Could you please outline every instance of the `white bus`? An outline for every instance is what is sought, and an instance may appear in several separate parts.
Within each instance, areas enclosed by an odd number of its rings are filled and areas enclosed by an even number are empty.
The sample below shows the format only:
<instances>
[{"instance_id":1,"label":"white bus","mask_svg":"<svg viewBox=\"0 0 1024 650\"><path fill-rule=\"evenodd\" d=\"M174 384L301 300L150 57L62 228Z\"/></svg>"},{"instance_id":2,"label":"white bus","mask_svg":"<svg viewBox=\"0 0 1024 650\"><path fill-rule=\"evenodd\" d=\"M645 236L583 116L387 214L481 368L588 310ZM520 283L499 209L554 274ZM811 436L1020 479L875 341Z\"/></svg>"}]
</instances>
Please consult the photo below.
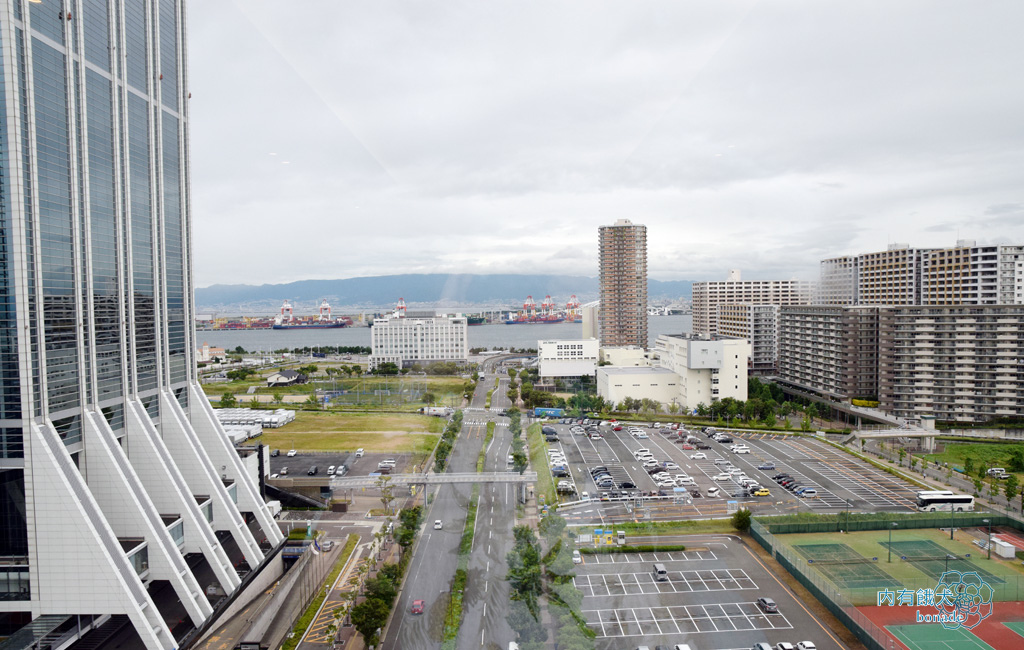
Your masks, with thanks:
<instances>
[{"instance_id":1,"label":"white bus","mask_svg":"<svg viewBox=\"0 0 1024 650\"><path fill-rule=\"evenodd\" d=\"M975 500L973 496L969 495L956 494L951 491L944 490L942 491L921 491L917 493L917 509L923 512L946 511L969 512L974 510Z\"/></svg>"}]
</instances>

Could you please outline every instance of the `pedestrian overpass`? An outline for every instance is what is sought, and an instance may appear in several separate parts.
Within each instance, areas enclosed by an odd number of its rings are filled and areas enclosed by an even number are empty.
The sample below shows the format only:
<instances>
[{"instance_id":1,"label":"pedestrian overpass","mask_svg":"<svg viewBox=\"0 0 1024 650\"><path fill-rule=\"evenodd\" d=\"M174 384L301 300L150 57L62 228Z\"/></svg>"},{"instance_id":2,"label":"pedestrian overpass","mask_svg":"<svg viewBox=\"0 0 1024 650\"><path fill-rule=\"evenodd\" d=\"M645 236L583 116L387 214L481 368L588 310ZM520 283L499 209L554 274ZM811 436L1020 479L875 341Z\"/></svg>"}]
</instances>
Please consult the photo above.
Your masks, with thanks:
<instances>
[{"instance_id":1,"label":"pedestrian overpass","mask_svg":"<svg viewBox=\"0 0 1024 650\"><path fill-rule=\"evenodd\" d=\"M537 479L537 472L525 472L521 474L514 472L477 472L472 473L414 474L407 474L330 478L330 487L338 489L372 487L378 487L383 478L388 486L395 486L459 484L487 483L492 484L522 484L535 483Z\"/></svg>"}]
</instances>

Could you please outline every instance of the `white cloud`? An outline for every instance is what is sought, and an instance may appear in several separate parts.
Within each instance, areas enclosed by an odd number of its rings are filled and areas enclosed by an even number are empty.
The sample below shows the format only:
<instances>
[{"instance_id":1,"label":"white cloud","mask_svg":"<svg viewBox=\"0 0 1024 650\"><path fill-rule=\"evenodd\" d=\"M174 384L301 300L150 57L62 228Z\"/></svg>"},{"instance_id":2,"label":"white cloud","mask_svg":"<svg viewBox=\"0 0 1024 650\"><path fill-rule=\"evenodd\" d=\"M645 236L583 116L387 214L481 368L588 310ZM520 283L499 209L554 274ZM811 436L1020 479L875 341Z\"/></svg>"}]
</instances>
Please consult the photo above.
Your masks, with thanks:
<instances>
[{"instance_id":1,"label":"white cloud","mask_svg":"<svg viewBox=\"0 0 1024 650\"><path fill-rule=\"evenodd\" d=\"M891 240L936 247L961 239L1024 242L1020 169L1024 168L1024 94L1017 78L1024 47L1017 33L1024 5L999 1L871 3L772 2L393 2L349 3L309 0L298 5L260 0L190 3L190 68L196 284L278 282L411 272L545 272L596 275L597 227L625 217L649 227L651 277L662 279L709 279L741 267L747 277L813 277L822 257L881 249Z\"/></svg>"}]
</instances>

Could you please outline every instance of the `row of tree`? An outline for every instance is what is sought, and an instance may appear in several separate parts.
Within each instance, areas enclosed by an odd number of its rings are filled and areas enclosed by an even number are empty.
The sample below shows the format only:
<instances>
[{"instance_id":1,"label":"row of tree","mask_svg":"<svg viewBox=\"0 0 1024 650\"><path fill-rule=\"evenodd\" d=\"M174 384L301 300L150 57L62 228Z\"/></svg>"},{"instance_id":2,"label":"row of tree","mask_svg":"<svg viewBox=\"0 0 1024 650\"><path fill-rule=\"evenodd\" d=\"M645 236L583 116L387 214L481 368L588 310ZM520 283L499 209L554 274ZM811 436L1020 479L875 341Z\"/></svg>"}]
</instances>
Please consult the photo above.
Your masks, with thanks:
<instances>
[{"instance_id":1,"label":"row of tree","mask_svg":"<svg viewBox=\"0 0 1024 650\"><path fill-rule=\"evenodd\" d=\"M398 563L385 563L375 577L365 580L363 585L364 601L351 609L350 616L352 624L363 637L367 646L376 644L380 641L376 636L377 631L384 627L392 610L402 578L409 561L408 551L412 544L422 516L422 506L415 507L401 510L398 516L399 524L394 534L394 538L403 551Z\"/></svg>"},{"instance_id":2,"label":"row of tree","mask_svg":"<svg viewBox=\"0 0 1024 650\"><path fill-rule=\"evenodd\" d=\"M455 412L447 423L443 432L435 453L435 472L439 473L443 472L446 466L448 458L454 446L457 437L460 430L463 417L463 412L460 410Z\"/></svg>"}]
</instances>

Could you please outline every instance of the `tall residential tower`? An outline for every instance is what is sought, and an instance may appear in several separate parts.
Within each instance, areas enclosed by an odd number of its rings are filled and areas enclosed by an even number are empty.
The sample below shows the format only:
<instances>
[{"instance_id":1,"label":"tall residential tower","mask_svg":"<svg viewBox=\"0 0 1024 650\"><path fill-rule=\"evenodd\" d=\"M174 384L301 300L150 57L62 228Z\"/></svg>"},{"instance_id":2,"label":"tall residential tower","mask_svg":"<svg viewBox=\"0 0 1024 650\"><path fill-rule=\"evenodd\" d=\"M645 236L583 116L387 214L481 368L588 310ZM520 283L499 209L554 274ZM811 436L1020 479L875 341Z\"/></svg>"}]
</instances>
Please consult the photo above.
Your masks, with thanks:
<instances>
[{"instance_id":1,"label":"tall residential tower","mask_svg":"<svg viewBox=\"0 0 1024 650\"><path fill-rule=\"evenodd\" d=\"M0 563L0 636L16 632L20 648L53 631L84 630L118 617L130 623L144 648L173 648L214 613L213 594L229 594L239 587L242 566L257 567L282 537L254 483L251 470L226 437L197 381L193 323L184 1L180 0L0 0Z\"/></svg>"},{"instance_id":2,"label":"tall residential tower","mask_svg":"<svg viewBox=\"0 0 1024 650\"><path fill-rule=\"evenodd\" d=\"M599 227L600 304L599 315L600 343L602 347L636 346L645 348L648 344L647 337L647 251L646 226L635 224L626 219L620 219L613 225Z\"/></svg>"}]
</instances>

